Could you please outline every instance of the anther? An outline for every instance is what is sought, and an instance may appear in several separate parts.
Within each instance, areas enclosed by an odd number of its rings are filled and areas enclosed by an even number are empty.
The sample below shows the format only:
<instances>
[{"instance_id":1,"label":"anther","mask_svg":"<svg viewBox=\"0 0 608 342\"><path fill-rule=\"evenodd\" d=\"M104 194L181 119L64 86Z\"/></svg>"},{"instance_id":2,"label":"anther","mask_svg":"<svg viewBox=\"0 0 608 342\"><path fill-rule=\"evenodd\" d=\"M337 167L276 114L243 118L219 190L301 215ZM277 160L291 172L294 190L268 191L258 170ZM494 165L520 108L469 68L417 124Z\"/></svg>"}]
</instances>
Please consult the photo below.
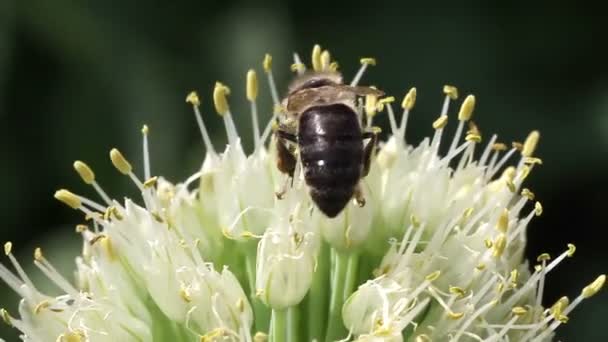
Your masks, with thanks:
<instances>
[{"instance_id":1,"label":"anther","mask_svg":"<svg viewBox=\"0 0 608 342\"><path fill-rule=\"evenodd\" d=\"M118 149L114 148L110 151L110 158L115 168L120 172L125 175L129 175L132 171L132 167L131 165L122 154Z\"/></svg>"},{"instance_id":2,"label":"anther","mask_svg":"<svg viewBox=\"0 0 608 342\"><path fill-rule=\"evenodd\" d=\"M40 247L36 247L34 251L34 258L36 261L40 261L44 258L43 257L42 251Z\"/></svg>"},{"instance_id":3,"label":"anther","mask_svg":"<svg viewBox=\"0 0 608 342\"><path fill-rule=\"evenodd\" d=\"M464 312L451 312L451 311L447 313L447 315L448 317L453 320L457 320L463 317L464 316Z\"/></svg>"},{"instance_id":4,"label":"anther","mask_svg":"<svg viewBox=\"0 0 608 342\"><path fill-rule=\"evenodd\" d=\"M574 254L576 250L576 246L574 244L570 243L568 244L567 245L568 249L567 254L568 257L572 257Z\"/></svg>"},{"instance_id":5,"label":"anther","mask_svg":"<svg viewBox=\"0 0 608 342\"><path fill-rule=\"evenodd\" d=\"M546 262L552 259L549 253L541 253L537 258L537 262Z\"/></svg>"},{"instance_id":6,"label":"anther","mask_svg":"<svg viewBox=\"0 0 608 342\"><path fill-rule=\"evenodd\" d=\"M513 307L511 311L516 316L521 316L525 315L528 311L527 309L521 306L516 306L518 307Z\"/></svg>"},{"instance_id":7,"label":"anther","mask_svg":"<svg viewBox=\"0 0 608 342\"><path fill-rule=\"evenodd\" d=\"M599 292L601 290L605 283L606 279L606 275L604 274L602 275L601 275L597 278L590 284L583 289L581 295L585 298L589 298L593 296Z\"/></svg>"},{"instance_id":8,"label":"anther","mask_svg":"<svg viewBox=\"0 0 608 342\"><path fill-rule=\"evenodd\" d=\"M475 96L471 95L468 95L465 99L462 104L458 115L458 119L461 121L469 121L472 116L475 105Z\"/></svg>"},{"instance_id":9,"label":"anther","mask_svg":"<svg viewBox=\"0 0 608 342\"><path fill-rule=\"evenodd\" d=\"M80 198L76 195L69 191L64 189L59 189L61 190L56 191L54 195L55 198L60 201L74 209L79 209L82 205Z\"/></svg>"},{"instance_id":10,"label":"anther","mask_svg":"<svg viewBox=\"0 0 608 342\"><path fill-rule=\"evenodd\" d=\"M228 87L219 82L216 82L213 94L213 98L214 104L216 111L220 116L224 116L229 110L229 108L227 100L227 96L230 92Z\"/></svg>"},{"instance_id":11,"label":"anther","mask_svg":"<svg viewBox=\"0 0 608 342\"><path fill-rule=\"evenodd\" d=\"M525 141L521 152L522 156L527 157L532 157L533 154L537 146L540 136L539 132L537 131L532 131L528 136Z\"/></svg>"},{"instance_id":12,"label":"anther","mask_svg":"<svg viewBox=\"0 0 608 342\"><path fill-rule=\"evenodd\" d=\"M503 151L507 150L507 145L503 143L495 143L492 145L492 149L496 151Z\"/></svg>"},{"instance_id":13,"label":"anther","mask_svg":"<svg viewBox=\"0 0 608 342\"><path fill-rule=\"evenodd\" d=\"M509 220L509 213L508 209L504 208L502 213L501 214L498 219L497 226L498 231L502 233L506 233L508 228Z\"/></svg>"},{"instance_id":14,"label":"anther","mask_svg":"<svg viewBox=\"0 0 608 342\"><path fill-rule=\"evenodd\" d=\"M444 85L443 90L444 94L448 96L450 99L455 100L458 98L458 89L454 86L448 85Z\"/></svg>"},{"instance_id":15,"label":"anther","mask_svg":"<svg viewBox=\"0 0 608 342\"><path fill-rule=\"evenodd\" d=\"M338 70L339 66L338 62L334 61L330 63L329 68L330 71L335 72Z\"/></svg>"},{"instance_id":16,"label":"anther","mask_svg":"<svg viewBox=\"0 0 608 342\"><path fill-rule=\"evenodd\" d=\"M76 233L82 233L88 230L88 226L87 226L83 224L78 224L80 225L76 225L75 230Z\"/></svg>"},{"instance_id":17,"label":"anther","mask_svg":"<svg viewBox=\"0 0 608 342\"><path fill-rule=\"evenodd\" d=\"M91 184L96 181L95 180L95 175L88 165L81 161L75 161L73 165L74 168L86 184Z\"/></svg>"},{"instance_id":18,"label":"anther","mask_svg":"<svg viewBox=\"0 0 608 342\"><path fill-rule=\"evenodd\" d=\"M272 56L269 54L265 54L265 56L263 62L263 69L264 69L266 73L269 73L271 71L272 67Z\"/></svg>"},{"instance_id":19,"label":"anther","mask_svg":"<svg viewBox=\"0 0 608 342\"><path fill-rule=\"evenodd\" d=\"M517 149L515 150L522 151L523 149L523 143L517 141L513 141L515 142L512 142L512 148Z\"/></svg>"},{"instance_id":20,"label":"anther","mask_svg":"<svg viewBox=\"0 0 608 342\"><path fill-rule=\"evenodd\" d=\"M200 106L200 100L196 91L191 91L187 96L185 101L188 103L192 104L194 106Z\"/></svg>"},{"instance_id":21,"label":"anther","mask_svg":"<svg viewBox=\"0 0 608 342\"><path fill-rule=\"evenodd\" d=\"M360 61L361 64L375 66L376 64L376 60L375 58L367 57L363 57L365 58L361 58Z\"/></svg>"},{"instance_id":22,"label":"anther","mask_svg":"<svg viewBox=\"0 0 608 342\"><path fill-rule=\"evenodd\" d=\"M496 258L500 258L502 255L505 249L507 242L506 235L504 234L500 234L498 238L496 238L493 244L493 247L492 256Z\"/></svg>"},{"instance_id":23,"label":"anther","mask_svg":"<svg viewBox=\"0 0 608 342\"><path fill-rule=\"evenodd\" d=\"M405 96L402 102L402 108L409 111L410 110L414 107L416 101L417 91L415 87L412 87Z\"/></svg>"},{"instance_id":24,"label":"anther","mask_svg":"<svg viewBox=\"0 0 608 342\"><path fill-rule=\"evenodd\" d=\"M367 116L371 116L372 117L377 113L378 105L378 100L377 96L373 95L369 94L371 95L366 95L365 100L365 111Z\"/></svg>"},{"instance_id":25,"label":"anther","mask_svg":"<svg viewBox=\"0 0 608 342\"><path fill-rule=\"evenodd\" d=\"M437 130L437 129L441 129L445 127L447 124L448 120L448 116L447 115L443 115L441 116L433 122L432 127Z\"/></svg>"},{"instance_id":26,"label":"anther","mask_svg":"<svg viewBox=\"0 0 608 342\"><path fill-rule=\"evenodd\" d=\"M543 208L540 202L537 201L535 204L535 209L534 207L535 214L537 217L542 215L543 211Z\"/></svg>"},{"instance_id":27,"label":"anther","mask_svg":"<svg viewBox=\"0 0 608 342\"><path fill-rule=\"evenodd\" d=\"M456 295L459 298L461 298L465 296L465 292L462 288L454 286L450 286L449 288L449 292L452 294Z\"/></svg>"},{"instance_id":28,"label":"anther","mask_svg":"<svg viewBox=\"0 0 608 342\"><path fill-rule=\"evenodd\" d=\"M290 68L292 72L303 73L305 70L305 65L302 63L293 63Z\"/></svg>"},{"instance_id":29,"label":"anther","mask_svg":"<svg viewBox=\"0 0 608 342\"><path fill-rule=\"evenodd\" d=\"M321 57L322 51L320 45L316 44L313 48L311 57L311 61L313 68L314 71L321 71L322 69Z\"/></svg>"},{"instance_id":30,"label":"anther","mask_svg":"<svg viewBox=\"0 0 608 342\"><path fill-rule=\"evenodd\" d=\"M521 191L521 195L525 197L529 200L531 201L534 200L535 196L535 195L532 191L527 188L525 188Z\"/></svg>"},{"instance_id":31,"label":"anther","mask_svg":"<svg viewBox=\"0 0 608 342\"><path fill-rule=\"evenodd\" d=\"M321 54L320 58L321 64L321 70L327 71L329 68L331 61L331 56L329 51L328 50L324 50Z\"/></svg>"},{"instance_id":32,"label":"anther","mask_svg":"<svg viewBox=\"0 0 608 342\"><path fill-rule=\"evenodd\" d=\"M11 254L12 250L12 243L11 241L7 241L4 245L4 252L7 256Z\"/></svg>"},{"instance_id":33,"label":"anther","mask_svg":"<svg viewBox=\"0 0 608 342\"><path fill-rule=\"evenodd\" d=\"M257 75L255 71L256 70L250 69L247 74L246 93L247 99L252 102L256 100L258 93L258 84Z\"/></svg>"},{"instance_id":34,"label":"anther","mask_svg":"<svg viewBox=\"0 0 608 342\"><path fill-rule=\"evenodd\" d=\"M2 308L1 310L0 308L0 314L3 320L8 326L12 326L11 316L10 315L6 309Z\"/></svg>"}]
</instances>

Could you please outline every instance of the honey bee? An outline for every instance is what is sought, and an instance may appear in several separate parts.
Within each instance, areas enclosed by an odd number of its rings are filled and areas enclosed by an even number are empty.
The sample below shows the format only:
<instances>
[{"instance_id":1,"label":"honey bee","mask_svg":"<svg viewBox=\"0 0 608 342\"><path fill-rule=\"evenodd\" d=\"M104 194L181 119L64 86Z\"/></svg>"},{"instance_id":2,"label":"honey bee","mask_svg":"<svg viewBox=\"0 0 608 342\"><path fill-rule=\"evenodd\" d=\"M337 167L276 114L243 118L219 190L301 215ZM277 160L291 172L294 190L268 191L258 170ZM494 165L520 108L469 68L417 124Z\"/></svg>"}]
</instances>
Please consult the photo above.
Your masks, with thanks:
<instances>
[{"instance_id":1,"label":"honey bee","mask_svg":"<svg viewBox=\"0 0 608 342\"><path fill-rule=\"evenodd\" d=\"M369 172L371 158L378 139L376 131L366 131L362 128L361 117L356 105L357 96L375 95L382 96L384 92L368 87L343 85L342 76L336 72L310 72L300 76L292 82L282 103L283 112L278 119L278 129L274 132L277 139L277 166L279 170L293 178L298 157L303 169L305 181L309 188L309 193L316 206L322 213L331 218L337 216L354 196L357 204L362 207L365 203L359 183Z\"/></svg>"}]
</instances>

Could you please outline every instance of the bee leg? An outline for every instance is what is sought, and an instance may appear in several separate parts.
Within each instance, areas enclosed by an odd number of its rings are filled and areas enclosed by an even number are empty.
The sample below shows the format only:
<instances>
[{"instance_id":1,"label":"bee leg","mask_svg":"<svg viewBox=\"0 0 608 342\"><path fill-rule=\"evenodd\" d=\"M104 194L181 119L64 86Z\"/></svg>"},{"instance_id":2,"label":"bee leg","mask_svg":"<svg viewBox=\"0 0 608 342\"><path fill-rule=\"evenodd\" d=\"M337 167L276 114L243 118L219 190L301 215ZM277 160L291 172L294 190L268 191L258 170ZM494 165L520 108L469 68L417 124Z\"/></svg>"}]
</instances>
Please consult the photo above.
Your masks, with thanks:
<instances>
[{"instance_id":1,"label":"bee leg","mask_svg":"<svg viewBox=\"0 0 608 342\"><path fill-rule=\"evenodd\" d=\"M371 159L376 147L378 139L378 133L377 129L372 131L363 133L363 139L370 139L370 140L364 149L363 167L362 178L368 175L370 169L371 163Z\"/></svg>"},{"instance_id":2,"label":"bee leg","mask_svg":"<svg viewBox=\"0 0 608 342\"><path fill-rule=\"evenodd\" d=\"M287 146L288 141L295 142L295 136L289 133L280 130L276 132L277 142L277 167L282 173L286 174L286 178L284 183L282 187L275 193L278 199L282 199L287 190L290 178L292 179L292 186L293 184L293 177L296 165L296 159L295 155L291 152Z\"/></svg>"},{"instance_id":3,"label":"bee leg","mask_svg":"<svg viewBox=\"0 0 608 342\"><path fill-rule=\"evenodd\" d=\"M354 193L354 200L355 204L359 207L361 207L365 206L366 202L365 198L361 189L361 183L359 183L356 187Z\"/></svg>"}]
</instances>

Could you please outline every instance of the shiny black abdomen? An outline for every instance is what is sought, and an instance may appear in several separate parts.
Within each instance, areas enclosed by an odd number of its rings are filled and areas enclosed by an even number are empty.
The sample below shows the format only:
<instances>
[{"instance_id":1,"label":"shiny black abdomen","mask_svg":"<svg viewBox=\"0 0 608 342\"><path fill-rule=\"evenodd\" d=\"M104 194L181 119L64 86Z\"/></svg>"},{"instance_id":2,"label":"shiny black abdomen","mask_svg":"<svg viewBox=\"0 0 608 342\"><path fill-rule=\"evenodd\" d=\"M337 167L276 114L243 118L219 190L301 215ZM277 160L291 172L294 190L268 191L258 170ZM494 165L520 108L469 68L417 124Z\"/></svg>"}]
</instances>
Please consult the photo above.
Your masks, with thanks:
<instances>
[{"instance_id":1,"label":"shiny black abdomen","mask_svg":"<svg viewBox=\"0 0 608 342\"><path fill-rule=\"evenodd\" d=\"M305 179L310 189L311 197L319 209L329 217L335 217L341 212L352 197L356 186L362 174L363 152L363 145L361 129L356 113L348 106L339 104L311 107L301 114L299 120L298 141Z\"/></svg>"}]
</instances>

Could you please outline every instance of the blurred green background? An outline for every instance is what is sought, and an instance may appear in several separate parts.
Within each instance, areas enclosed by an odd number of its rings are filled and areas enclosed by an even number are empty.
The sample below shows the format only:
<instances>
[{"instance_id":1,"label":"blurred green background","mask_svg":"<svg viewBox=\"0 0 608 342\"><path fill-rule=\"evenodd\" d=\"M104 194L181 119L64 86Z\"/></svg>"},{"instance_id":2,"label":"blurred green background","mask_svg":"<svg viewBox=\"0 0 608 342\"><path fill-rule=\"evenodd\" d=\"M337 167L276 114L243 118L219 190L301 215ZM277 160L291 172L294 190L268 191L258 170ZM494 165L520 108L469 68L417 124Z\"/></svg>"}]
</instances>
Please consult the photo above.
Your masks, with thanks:
<instances>
[{"instance_id":1,"label":"blurred green background","mask_svg":"<svg viewBox=\"0 0 608 342\"><path fill-rule=\"evenodd\" d=\"M363 83L376 85L400 98L411 85L418 88L418 102L407 130L410 143L432 133L430 125L440 109L443 83L457 84L462 94L476 93L478 105L474 118L487 138L496 131L505 142L523 139L532 128L543 133L538 154L545 162L527 181L542 202L546 213L530 225L528 257L532 258L544 251L556 256L571 241L579 247L575 258L568 260L549 276L545 299L548 304L565 294L573 297L598 274L608 271L606 200L608 193L608 62L603 51L608 28L598 9L581 2L537 1L503 1L487 6L487 1L438 2L376 1L359 4L345 1L328 2L268 1L263 5L250 1L204 1L148 2L47 0L0 0L0 177L3 189L1 217L2 240L12 240L22 261L29 267L33 248L42 245L50 259L69 277L81 242L72 229L80 217L51 197L57 188L66 187L88 195L89 191L72 171L72 161L81 158L93 167L106 191L116 196L134 194L128 180L112 169L107 152L116 145L137 165L141 165L140 129L143 122L151 126L152 172L179 181L197 170L205 151L185 97L188 91L196 88L202 96L205 116L218 147L225 142L224 130L209 101L214 81L221 80L232 87L231 105L246 144L251 147L250 121L244 94L245 73L250 66L261 72L261 60L266 51L274 55L274 70L280 87L290 79L291 52L297 51L308 60L312 44L319 43L331 50L348 79L357 70L359 57L376 56L379 64L366 74ZM559 329L559 339L569 341L607 341L608 293L604 291L574 312L569 323ZM15 313L17 298L2 284L0 288L0 304ZM17 340L14 331L3 326L0 335L8 341ZM268 118L270 110L262 110L262 118Z\"/></svg>"}]
</instances>

